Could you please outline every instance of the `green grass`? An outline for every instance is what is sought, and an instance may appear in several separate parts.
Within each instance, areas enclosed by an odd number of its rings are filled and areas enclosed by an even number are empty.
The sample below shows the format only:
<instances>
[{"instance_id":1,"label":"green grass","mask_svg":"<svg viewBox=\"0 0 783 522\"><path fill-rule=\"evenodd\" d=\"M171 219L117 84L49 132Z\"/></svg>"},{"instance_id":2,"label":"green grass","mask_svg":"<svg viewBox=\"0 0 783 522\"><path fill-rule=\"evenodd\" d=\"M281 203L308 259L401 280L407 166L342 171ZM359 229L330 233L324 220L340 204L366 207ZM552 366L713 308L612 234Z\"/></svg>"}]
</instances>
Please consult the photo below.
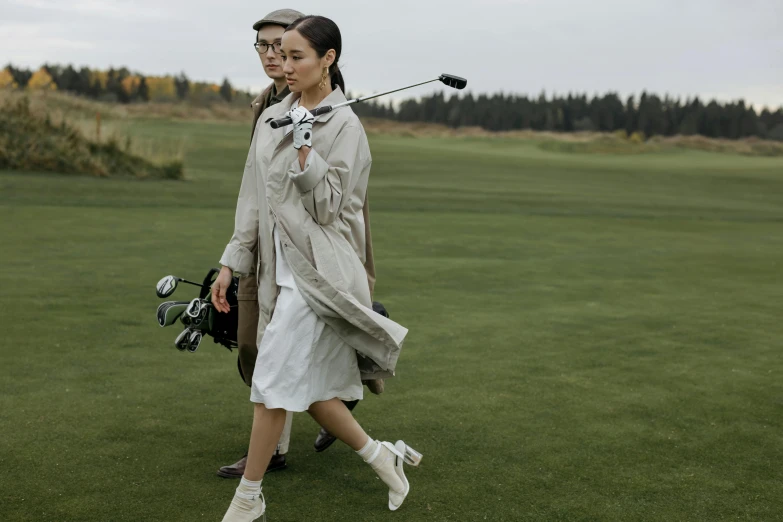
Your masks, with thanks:
<instances>
[{"instance_id":1,"label":"green grass","mask_svg":"<svg viewBox=\"0 0 783 522\"><path fill-rule=\"evenodd\" d=\"M296 415L288 470L268 476L265 485L270 521L751 520L783 520L783 363L781 359L783 278L783 159L679 151L631 156L558 154L521 141L371 137L374 160L371 188L373 229L379 278L376 296L410 332L395 378L381 397L370 396L356 409L358 419L377 439L403 438L426 455L420 469L409 470L413 490L400 512L388 513L384 487L349 448L340 444L320 455L311 449L318 428L305 414ZM235 356L209 342L195 354L178 353L171 345L177 330L157 327L153 286L166 273L197 279L216 263L233 227L233 212L248 141L248 126L141 120L131 131L148 139L188 139L187 182L72 177L4 171L0 173L0 302L4 335L0 344L0 520L105 521L220 520L237 484L213 473L245 452L251 418L250 394L237 375ZM184 287L174 296L193 297Z\"/></svg>"}]
</instances>

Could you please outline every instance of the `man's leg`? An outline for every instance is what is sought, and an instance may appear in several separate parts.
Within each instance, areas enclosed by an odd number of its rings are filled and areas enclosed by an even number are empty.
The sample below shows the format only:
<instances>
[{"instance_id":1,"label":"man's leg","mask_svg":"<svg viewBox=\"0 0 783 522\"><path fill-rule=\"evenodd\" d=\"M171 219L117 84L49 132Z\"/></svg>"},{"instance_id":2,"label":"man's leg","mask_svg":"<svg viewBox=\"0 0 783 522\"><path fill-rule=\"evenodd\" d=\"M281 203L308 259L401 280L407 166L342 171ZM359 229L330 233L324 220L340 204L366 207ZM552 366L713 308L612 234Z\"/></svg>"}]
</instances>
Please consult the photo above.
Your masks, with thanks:
<instances>
[{"instance_id":1,"label":"man's leg","mask_svg":"<svg viewBox=\"0 0 783 522\"><path fill-rule=\"evenodd\" d=\"M283 469L287 467L285 454L287 454L289 447L293 416L293 412L286 412L286 417L284 426L275 452L270 461L266 471L269 472Z\"/></svg>"},{"instance_id":2,"label":"man's leg","mask_svg":"<svg viewBox=\"0 0 783 522\"><path fill-rule=\"evenodd\" d=\"M247 386L251 386L258 351L257 344L257 336L259 317L259 309L257 293L257 278L253 275L239 278L238 299L238 328L237 332L238 352L238 364L241 377Z\"/></svg>"},{"instance_id":3,"label":"man's leg","mask_svg":"<svg viewBox=\"0 0 783 522\"><path fill-rule=\"evenodd\" d=\"M286 412L286 417L284 427L280 438L277 446L276 453L282 454L286 454L288 450L290 441L290 437L292 425L293 413L291 412Z\"/></svg>"}]
</instances>

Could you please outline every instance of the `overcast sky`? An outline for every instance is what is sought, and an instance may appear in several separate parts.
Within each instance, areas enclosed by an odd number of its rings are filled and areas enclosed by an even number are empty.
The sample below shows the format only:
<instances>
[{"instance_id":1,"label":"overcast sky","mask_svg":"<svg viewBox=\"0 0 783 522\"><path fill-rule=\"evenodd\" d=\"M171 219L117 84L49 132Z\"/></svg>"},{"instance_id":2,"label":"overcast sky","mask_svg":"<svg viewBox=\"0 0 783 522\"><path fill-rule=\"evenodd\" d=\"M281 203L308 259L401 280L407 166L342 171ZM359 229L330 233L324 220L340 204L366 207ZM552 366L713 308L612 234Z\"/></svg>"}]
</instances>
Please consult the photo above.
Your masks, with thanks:
<instances>
[{"instance_id":1,"label":"overcast sky","mask_svg":"<svg viewBox=\"0 0 783 522\"><path fill-rule=\"evenodd\" d=\"M218 81L227 76L235 86L258 91L267 82L252 44L255 37L252 24L273 9L288 7L332 18L342 30L344 47L341 61L348 89L363 92L386 90L435 77L443 71L466 77L473 92L550 93L617 91L624 96L644 89L661 94L694 95L729 100L742 97L756 105L783 106L783 0L487 0L462 2L441 0L349 1L298 1L277 5L272 2L225 0L0 0L0 62L36 68L46 62L103 68L124 66L149 75L184 72L192 79ZM436 86L424 86L406 95L431 93Z\"/></svg>"}]
</instances>

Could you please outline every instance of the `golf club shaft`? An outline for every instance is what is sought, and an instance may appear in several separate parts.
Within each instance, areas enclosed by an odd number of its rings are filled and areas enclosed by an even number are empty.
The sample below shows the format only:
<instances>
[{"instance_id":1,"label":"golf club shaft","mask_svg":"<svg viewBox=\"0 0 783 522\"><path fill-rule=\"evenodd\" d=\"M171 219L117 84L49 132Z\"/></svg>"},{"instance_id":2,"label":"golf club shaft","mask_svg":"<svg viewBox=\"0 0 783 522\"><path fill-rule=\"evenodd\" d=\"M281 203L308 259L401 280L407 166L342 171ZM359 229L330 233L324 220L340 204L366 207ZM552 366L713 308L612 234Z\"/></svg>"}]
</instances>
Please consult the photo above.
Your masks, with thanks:
<instances>
[{"instance_id":1,"label":"golf club shaft","mask_svg":"<svg viewBox=\"0 0 783 522\"><path fill-rule=\"evenodd\" d=\"M430 83L441 81L440 77L434 79L381 93L352 99L332 106L325 106L317 108L310 112L316 117L319 115L327 113L337 109L357 103L394 93ZM273 129L277 129L292 124L292 120L289 116L271 121L270 125Z\"/></svg>"},{"instance_id":2,"label":"golf club shaft","mask_svg":"<svg viewBox=\"0 0 783 522\"><path fill-rule=\"evenodd\" d=\"M363 97L350 100L333 106L333 109L336 109L345 106L383 96L404 90L434 82L440 81L440 77L434 79L412 85L392 90L377 94L370 95Z\"/></svg>"},{"instance_id":3,"label":"golf club shaft","mask_svg":"<svg viewBox=\"0 0 783 522\"><path fill-rule=\"evenodd\" d=\"M192 282L182 278L178 278L179 281L203 288L205 288L204 285L198 283Z\"/></svg>"}]
</instances>

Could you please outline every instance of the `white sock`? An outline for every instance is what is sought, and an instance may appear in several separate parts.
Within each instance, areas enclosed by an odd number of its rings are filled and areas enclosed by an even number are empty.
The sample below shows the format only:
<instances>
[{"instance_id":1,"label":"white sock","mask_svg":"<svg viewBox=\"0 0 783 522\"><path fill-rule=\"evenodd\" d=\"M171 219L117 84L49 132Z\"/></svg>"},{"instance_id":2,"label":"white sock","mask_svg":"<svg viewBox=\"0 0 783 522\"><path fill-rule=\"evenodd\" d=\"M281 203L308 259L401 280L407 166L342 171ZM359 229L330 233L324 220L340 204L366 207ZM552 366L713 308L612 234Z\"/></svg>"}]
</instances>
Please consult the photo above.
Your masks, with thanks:
<instances>
[{"instance_id":1,"label":"white sock","mask_svg":"<svg viewBox=\"0 0 783 522\"><path fill-rule=\"evenodd\" d=\"M365 462L369 462L370 459L376 451L379 445L379 442L368 437L368 440L364 447L356 452Z\"/></svg>"},{"instance_id":2,"label":"white sock","mask_svg":"<svg viewBox=\"0 0 783 522\"><path fill-rule=\"evenodd\" d=\"M396 495L400 495L404 490L404 484L395 471L395 462L396 456L392 452L377 441L370 439L364 447L357 452L375 471L379 477L390 489ZM401 503L402 499L394 501L397 504Z\"/></svg>"},{"instance_id":3,"label":"white sock","mask_svg":"<svg viewBox=\"0 0 783 522\"><path fill-rule=\"evenodd\" d=\"M262 487L261 485L263 479L258 481L251 481L242 476L239 487L236 489L240 492L249 495L260 495Z\"/></svg>"},{"instance_id":4,"label":"white sock","mask_svg":"<svg viewBox=\"0 0 783 522\"><path fill-rule=\"evenodd\" d=\"M223 519L223 522L248 522L257 518L263 513L264 505L261 495L261 480L257 481L252 481L248 480L243 476L229 507ZM251 496L255 499L242 498L245 496Z\"/></svg>"}]
</instances>

